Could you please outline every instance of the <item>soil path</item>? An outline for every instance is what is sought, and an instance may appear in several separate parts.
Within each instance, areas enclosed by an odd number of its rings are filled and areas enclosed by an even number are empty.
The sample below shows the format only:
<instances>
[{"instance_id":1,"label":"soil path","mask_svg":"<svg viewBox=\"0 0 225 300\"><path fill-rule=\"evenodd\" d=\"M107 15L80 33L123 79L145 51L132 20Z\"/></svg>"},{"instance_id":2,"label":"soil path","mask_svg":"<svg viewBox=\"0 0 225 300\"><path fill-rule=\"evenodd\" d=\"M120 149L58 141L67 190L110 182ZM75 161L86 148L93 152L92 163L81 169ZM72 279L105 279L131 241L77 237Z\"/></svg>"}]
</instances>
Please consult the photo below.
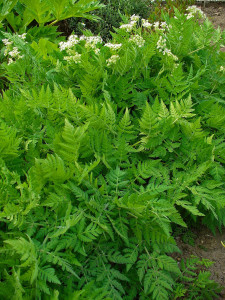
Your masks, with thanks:
<instances>
[{"instance_id":1,"label":"soil path","mask_svg":"<svg viewBox=\"0 0 225 300\"><path fill-rule=\"evenodd\" d=\"M225 28L225 3L206 3L206 4L205 8L203 4L201 4L197 5L202 7L201 8L212 22L216 29L219 25L223 31Z\"/></svg>"},{"instance_id":2,"label":"soil path","mask_svg":"<svg viewBox=\"0 0 225 300\"><path fill-rule=\"evenodd\" d=\"M187 244L182 241L182 237L180 236L176 238L178 246L183 253L176 255L178 260L182 258L187 258L193 255L198 256L196 257L202 258L209 259L215 263L208 269L211 273L211 279L212 279L221 284L224 288L219 299L225 299L225 249L222 245L220 241L225 242L225 229L221 232L217 232L215 237L208 229L204 227L198 230L193 231L195 238L194 246Z\"/></svg>"},{"instance_id":3,"label":"soil path","mask_svg":"<svg viewBox=\"0 0 225 300\"><path fill-rule=\"evenodd\" d=\"M201 258L206 258L211 260L215 262L209 269L212 275L210 278L221 284L224 288L220 300L225 299L225 249L222 245L220 241L225 242L225 228L222 233L218 232L215 237L208 229L204 228L195 232L197 237L195 241L195 245L193 246L183 243L181 237L178 237L177 240L179 246L183 253L181 257L190 257L191 255L195 255ZM225 3L207 3L205 8L203 4L197 6L201 6L201 8L212 22L217 29L219 25L222 30L225 30ZM221 51L225 51L224 47Z\"/></svg>"}]
</instances>

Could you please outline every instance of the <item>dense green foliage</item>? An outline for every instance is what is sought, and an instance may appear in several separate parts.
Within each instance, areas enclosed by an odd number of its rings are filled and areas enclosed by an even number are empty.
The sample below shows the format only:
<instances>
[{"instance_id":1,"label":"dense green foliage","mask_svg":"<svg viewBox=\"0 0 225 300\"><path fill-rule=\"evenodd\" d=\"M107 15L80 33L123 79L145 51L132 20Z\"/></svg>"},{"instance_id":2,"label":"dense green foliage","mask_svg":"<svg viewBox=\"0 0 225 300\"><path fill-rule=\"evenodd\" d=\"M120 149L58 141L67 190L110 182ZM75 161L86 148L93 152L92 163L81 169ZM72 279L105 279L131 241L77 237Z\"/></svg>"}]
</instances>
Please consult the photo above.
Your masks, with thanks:
<instances>
[{"instance_id":1,"label":"dense green foliage","mask_svg":"<svg viewBox=\"0 0 225 300\"><path fill-rule=\"evenodd\" d=\"M151 299L161 300L180 296L186 299L195 299L206 288L208 299L213 299L217 290L216 284L210 281L208 272L201 273L195 278L193 274L195 261L180 266L169 254L179 250L172 234L174 225L186 227L188 222L205 224L214 230L225 225L225 192L224 187L225 139L225 80L224 53L220 51L221 44L225 42L225 35L219 30L214 30L212 24L206 19L201 26L194 16L189 18L175 9L176 18L165 17L166 23L138 26L138 18L133 16L130 25L117 29L113 36L113 45L102 45L100 37L91 37L88 31L80 38L73 36L65 43L52 26L28 27L26 36L4 32L1 54L1 75L4 79L4 88L0 102L0 196L1 242L0 295L3 299ZM186 281L192 283L189 290L182 284ZM124 17L124 22L130 21Z\"/></svg>"},{"instance_id":2,"label":"dense green foliage","mask_svg":"<svg viewBox=\"0 0 225 300\"><path fill-rule=\"evenodd\" d=\"M152 22L163 20L163 14L168 13L170 17L174 17L174 8L176 8L181 12L185 13L188 6L195 4L195 0L166 0L168 1L160 0L144 0L140 1L136 0L105 0L101 2L106 6L96 11L95 10L94 15L98 15L101 19L98 22L81 18L69 18L64 27L66 27L66 31L71 33L72 31L77 34L82 34L83 30L86 29L90 30L93 34L98 35L99 33L104 40L110 40L112 37L110 32L114 32L114 28L118 28L122 19L122 15L132 15L134 14L139 16L142 18L148 19Z\"/></svg>"},{"instance_id":3,"label":"dense green foliage","mask_svg":"<svg viewBox=\"0 0 225 300\"><path fill-rule=\"evenodd\" d=\"M181 13L185 13L187 8L192 5L197 1L193 0L165 0L167 1L161 0L155 0L153 1L152 2L152 11L150 17L148 18L152 21L162 20L163 16L163 14L167 13L171 17L175 16L174 15L174 8L178 9Z\"/></svg>"},{"instance_id":4,"label":"dense green foliage","mask_svg":"<svg viewBox=\"0 0 225 300\"><path fill-rule=\"evenodd\" d=\"M110 32L115 30L112 28L118 28L122 19L122 15L131 15L135 14L140 16L143 18L148 18L151 12L152 4L151 0L141 0L143 1L135 0L103 0L102 2L106 6L102 8L94 13L102 19L97 22L89 20L85 20L81 18L72 18L68 20L68 27L71 32L78 34L82 34L82 32L85 28L89 30L96 35L100 34L104 40L108 40L112 38Z\"/></svg>"},{"instance_id":5,"label":"dense green foliage","mask_svg":"<svg viewBox=\"0 0 225 300\"><path fill-rule=\"evenodd\" d=\"M180 263L181 274L177 280L178 284L176 286L174 293L174 299L181 299L185 297L184 299L203 299L201 300L208 299L218 299L218 294L221 290L215 282L209 279L211 275L209 271L204 271L196 272L199 266L203 267L208 268L214 263L206 258L201 260L195 256L191 256L186 262L182 259Z\"/></svg>"},{"instance_id":6,"label":"dense green foliage","mask_svg":"<svg viewBox=\"0 0 225 300\"><path fill-rule=\"evenodd\" d=\"M102 8L104 5L101 4L96 0L36 0L32 1L28 0L9 0L11 1L0 0L0 21L1 23L3 20L4 26L7 26L7 30L15 32L22 31L24 32L31 23L35 24L43 25L47 23L51 26L59 21L67 19L73 17L79 17L88 18L96 21L99 17L89 14L96 9Z\"/></svg>"}]
</instances>

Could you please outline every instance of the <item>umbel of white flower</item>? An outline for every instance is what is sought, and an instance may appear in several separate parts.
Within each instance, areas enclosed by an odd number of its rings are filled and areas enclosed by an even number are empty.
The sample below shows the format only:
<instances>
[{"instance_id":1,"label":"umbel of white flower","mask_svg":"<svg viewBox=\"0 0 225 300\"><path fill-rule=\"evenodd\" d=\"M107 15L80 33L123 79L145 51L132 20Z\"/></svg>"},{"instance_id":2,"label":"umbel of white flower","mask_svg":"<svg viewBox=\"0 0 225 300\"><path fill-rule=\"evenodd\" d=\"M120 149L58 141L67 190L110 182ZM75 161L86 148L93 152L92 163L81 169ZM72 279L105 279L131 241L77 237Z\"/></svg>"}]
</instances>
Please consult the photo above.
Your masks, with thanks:
<instances>
[{"instance_id":1,"label":"umbel of white flower","mask_svg":"<svg viewBox=\"0 0 225 300\"><path fill-rule=\"evenodd\" d=\"M190 13L186 14L188 20L189 19L195 17L196 15L201 18L206 18L206 16L203 11L199 8L197 6L193 5L194 6L189 6L187 9L187 11Z\"/></svg>"},{"instance_id":2,"label":"umbel of white flower","mask_svg":"<svg viewBox=\"0 0 225 300\"><path fill-rule=\"evenodd\" d=\"M107 66L109 66L116 63L119 59L119 55L113 55L108 59L106 60L107 64Z\"/></svg>"},{"instance_id":3,"label":"umbel of white flower","mask_svg":"<svg viewBox=\"0 0 225 300\"><path fill-rule=\"evenodd\" d=\"M72 48L73 47L80 42L80 40L77 35L70 35L67 42L61 42L59 43L60 51L61 51Z\"/></svg>"},{"instance_id":4,"label":"umbel of white flower","mask_svg":"<svg viewBox=\"0 0 225 300\"><path fill-rule=\"evenodd\" d=\"M65 52L69 55L65 56L64 55L64 60L68 61L70 63L75 63L77 64L81 62L81 54L80 54L74 50L73 51L74 46L84 41L85 43L85 48L89 49L93 49L96 55L100 53L100 49L98 47L97 49L97 44L104 42L100 36L85 36L83 35L79 37L76 35L70 35L67 41L65 42L60 42L59 45L60 51L67 51Z\"/></svg>"},{"instance_id":5,"label":"umbel of white flower","mask_svg":"<svg viewBox=\"0 0 225 300\"><path fill-rule=\"evenodd\" d=\"M88 48L96 48L96 46L99 42L101 44L103 41L101 37L99 36L85 36L83 35L79 37L76 35L70 35L68 39L68 41L64 42L60 42L59 45L60 51L62 51L73 48L75 45L83 41L85 41L85 47Z\"/></svg>"},{"instance_id":6,"label":"umbel of white flower","mask_svg":"<svg viewBox=\"0 0 225 300\"><path fill-rule=\"evenodd\" d=\"M153 27L152 26L151 22L150 24L148 20L144 19L140 20L142 21L142 27L149 28Z\"/></svg>"},{"instance_id":7,"label":"umbel of white flower","mask_svg":"<svg viewBox=\"0 0 225 300\"><path fill-rule=\"evenodd\" d=\"M103 41L101 37L99 36L90 36L88 37L84 37L85 42L86 40L85 47L88 48L92 48L92 49L96 48L96 46L99 42L101 45Z\"/></svg>"},{"instance_id":8,"label":"umbel of white flower","mask_svg":"<svg viewBox=\"0 0 225 300\"><path fill-rule=\"evenodd\" d=\"M137 22L140 18L138 15L133 14L130 18L131 21Z\"/></svg>"},{"instance_id":9,"label":"umbel of white flower","mask_svg":"<svg viewBox=\"0 0 225 300\"><path fill-rule=\"evenodd\" d=\"M135 35L133 36L128 40L135 44L139 47L143 47L145 43L145 40L139 35Z\"/></svg>"},{"instance_id":10,"label":"umbel of white flower","mask_svg":"<svg viewBox=\"0 0 225 300\"><path fill-rule=\"evenodd\" d=\"M73 51L70 56L65 56L64 59L65 60L69 62L69 63L73 63L73 61L76 65L77 64L81 62L81 54L77 53L78 52Z\"/></svg>"},{"instance_id":11,"label":"umbel of white flower","mask_svg":"<svg viewBox=\"0 0 225 300\"><path fill-rule=\"evenodd\" d=\"M8 39L3 39L2 41L6 47L4 51L4 56L9 56L8 61L8 65L9 65L14 62L15 62L16 59L19 59L24 57L24 55L20 55L20 51L19 51L18 47L13 46L13 41L11 41ZM27 39L26 38L26 33L21 34L23 35L18 35L19 38L23 40Z\"/></svg>"},{"instance_id":12,"label":"umbel of white flower","mask_svg":"<svg viewBox=\"0 0 225 300\"><path fill-rule=\"evenodd\" d=\"M136 24L134 22L133 24L129 23L130 24L123 24L118 28L126 30L127 32L131 32Z\"/></svg>"},{"instance_id":13,"label":"umbel of white flower","mask_svg":"<svg viewBox=\"0 0 225 300\"><path fill-rule=\"evenodd\" d=\"M122 47L122 44L121 43L119 44L106 43L104 46L109 48L113 50L117 50Z\"/></svg>"},{"instance_id":14,"label":"umbel of white flower","mask_svg":"<svg viewBox=\"0 0 225 300\"><path fill-rule=\"evenodd\" d=\"M160 36L158 41L157 43L157 47L158 51L162 53L163 55L167 55L171 57L176 61L178 60L178 57L171 52L171 50L166 47L166 39L161 36Z\"/></svg>"},{"instance_id":15,"label":"umbel of white flower","mask_svg":"<svg viewBox=\"0 0 225 300\"><path fill-rule=\"evenodd\" d=\"M13 47L13 50L8 53L8 55L14 58L17 58L15 57L19 56L20 52L19 52L17 47Z\"/></svg>"},{"instance_id":16,"label":"umbel of white flower","mask_svg":"<svg viewBox=\"0 0 225 300\"><path fill-rule=\"evenodd\" d=\"M10 39L3 39L2 42L3 42L5 46L9 46L13 44L13 42L11 41L8 40Z\"/></svg>"},{"instance_id":17,"label":"umbel of white flower","mask_svg":"<svg viewBox=\"0 0 225 300\"><path fill-rule=\"evenodd\" d=\"M136 27L137 23L140 18L139 16L133 15L130 18L130 22L127 24L123 24L118 28L122 29L126 30L124 31L130 32Z\"/></svg>"},{"instance_id":18,"label":"umbel of white flower","mask_svg":"<svg viewBox=\"0 0 225 300\"><path fill-rule=\"evenodd\" d=\"M157 50L158 48L159 52L162 52L164 48L165 50L166 46L166 39L161 36L160 36L158 41L157 44Z\"/></svg>"}]
</instances>

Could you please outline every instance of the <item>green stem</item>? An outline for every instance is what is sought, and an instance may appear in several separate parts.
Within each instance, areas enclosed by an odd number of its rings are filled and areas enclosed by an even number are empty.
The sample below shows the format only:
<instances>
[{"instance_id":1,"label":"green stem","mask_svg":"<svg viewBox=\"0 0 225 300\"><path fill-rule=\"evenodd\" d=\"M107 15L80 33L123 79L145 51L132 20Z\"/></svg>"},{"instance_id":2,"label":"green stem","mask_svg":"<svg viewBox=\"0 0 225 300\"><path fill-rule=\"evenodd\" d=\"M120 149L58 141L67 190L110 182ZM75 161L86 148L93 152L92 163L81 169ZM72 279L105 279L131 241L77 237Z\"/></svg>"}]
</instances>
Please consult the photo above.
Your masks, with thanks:
<instances>
[{"instance_id":1,"label":"green stem","mask_svg":"<svg viewBox=\"0 0 225 300\"><path fill-rule=\"evenodd\" d=\"M198 51L206 47L207 46L203 46L199 48L187 54L189 55Z\"/></svg>"},{"instance_id":2,"label":"green stem","mask_svg":"<svg viewBox=\"0 0 225 300\"><path fill-rule=\"evenodd\" d=\"M56 19L57 20L55 20L48 25L51 26L52 26L58 22L60 21Z\"/></svg>"}]
</instances>

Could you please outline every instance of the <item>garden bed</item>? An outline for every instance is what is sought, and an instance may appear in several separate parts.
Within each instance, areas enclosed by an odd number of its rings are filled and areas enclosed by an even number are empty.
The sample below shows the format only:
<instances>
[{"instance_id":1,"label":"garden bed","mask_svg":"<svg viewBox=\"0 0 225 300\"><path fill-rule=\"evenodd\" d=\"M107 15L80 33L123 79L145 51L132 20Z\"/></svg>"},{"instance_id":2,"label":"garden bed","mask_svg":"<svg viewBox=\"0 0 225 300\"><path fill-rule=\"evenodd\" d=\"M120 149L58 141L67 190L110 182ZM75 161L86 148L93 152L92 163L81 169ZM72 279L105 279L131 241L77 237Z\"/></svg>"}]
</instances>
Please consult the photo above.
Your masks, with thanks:
<instances>
[{"instance_id":1,"label":"garden bed","mask_svg":"<svg viewBox=\"0 0 225 300\"><path fill-rule=\"evenodd\" d=\"M215 236L209 229L204 227L197 229L193 230L187 234L183 234L179 235L176 239L178 246L182 252L182 254L177 254L176 258L179 262L182 258L187 259L193 255L198 257L201 259L209 259L215 263L208 269L211 273L211 279L214 280L223 286L224 288L219 299L225 299L225 268L224 270L225 262L225 253L224 248L221 243L221 241L225 241L225 231L223 228L222 232L217 231Z\"/></svg>"},{"instance_id":2,"label":"garden bed","mask_svg":"<svg viewBox=\"0 0 225 300\"><path fill-rule=\"evenodd\" d=\"M181 236L177 238L177 242L179 247L182 251L182 258L187 258L191 256L191 255L195 255L201 258L206 258L210 259L215 262L209 269L211 273L211 278L222 285L224 288L220 299L225 299L225 268L224 270L225 260L225 254L224 249L220 241L225 241L225 230L218 232L214 236L209 230L205 228L201 228L192 233L197 237L194 242L194 245L190 245L186 243L184 243ZM216 28L220 27L223 31L225 28L225 3L217 3L214 2L210 3L206 3L206 6L204 8L204 3L198 4L207 16L212 22ZM178 255L177 258L180 259L181 255ZM225 52L225 47L221 50Z\"/></svg>"},{"instance_id":3,"label":"garden bed","mask_svg":"<svg viewBox=\"0 0 225 300\"><path fill-rule=\"evenodd\" d=\"M46 6L40 5L34 8L30 1L21 0L16 4L12 1L2 8L1 57L2 96L0 100L0 218L1 222L0 239L1 246L0 287L0 299L39 299L120 300L215 299L222 292L217 282L224 284L224 272L225 250L220 241L225 242L225 232L214 237L204 226L215 231L225 225L225 100L225 54L219 50L225 43L225 36L210 23L198 7L186 7L191 2L182 0L181 6L173 10L168 1L168 13L158 15L154 12L158 19L146 19L137 11L121 18L123 22L116 27L111 40L106 43L109 30L93 35L88 31L70 35L67 39L59 33L54 25L69 18L80 16L94 18L89 12L100 7L96 0L88 7L83 5L81 0L72 5L70 0L46 1ZM211 272L202 270L209 267ZM160 13L162 6L156 7Z\"/></svg>"},{"instance_id":4,"label":"garden bed","mask_svg":"<svg viewBox=\"0 0 225 300\"><path fill-rule=\"evenodd\" d=\"M206 14L213 23L217 29L218 25L223 31L225 28L225 3L206 3L206 5L204 8L204 4L200 4L198 5L202 7L201 8Z\"/></svg>"}]
</instances>

